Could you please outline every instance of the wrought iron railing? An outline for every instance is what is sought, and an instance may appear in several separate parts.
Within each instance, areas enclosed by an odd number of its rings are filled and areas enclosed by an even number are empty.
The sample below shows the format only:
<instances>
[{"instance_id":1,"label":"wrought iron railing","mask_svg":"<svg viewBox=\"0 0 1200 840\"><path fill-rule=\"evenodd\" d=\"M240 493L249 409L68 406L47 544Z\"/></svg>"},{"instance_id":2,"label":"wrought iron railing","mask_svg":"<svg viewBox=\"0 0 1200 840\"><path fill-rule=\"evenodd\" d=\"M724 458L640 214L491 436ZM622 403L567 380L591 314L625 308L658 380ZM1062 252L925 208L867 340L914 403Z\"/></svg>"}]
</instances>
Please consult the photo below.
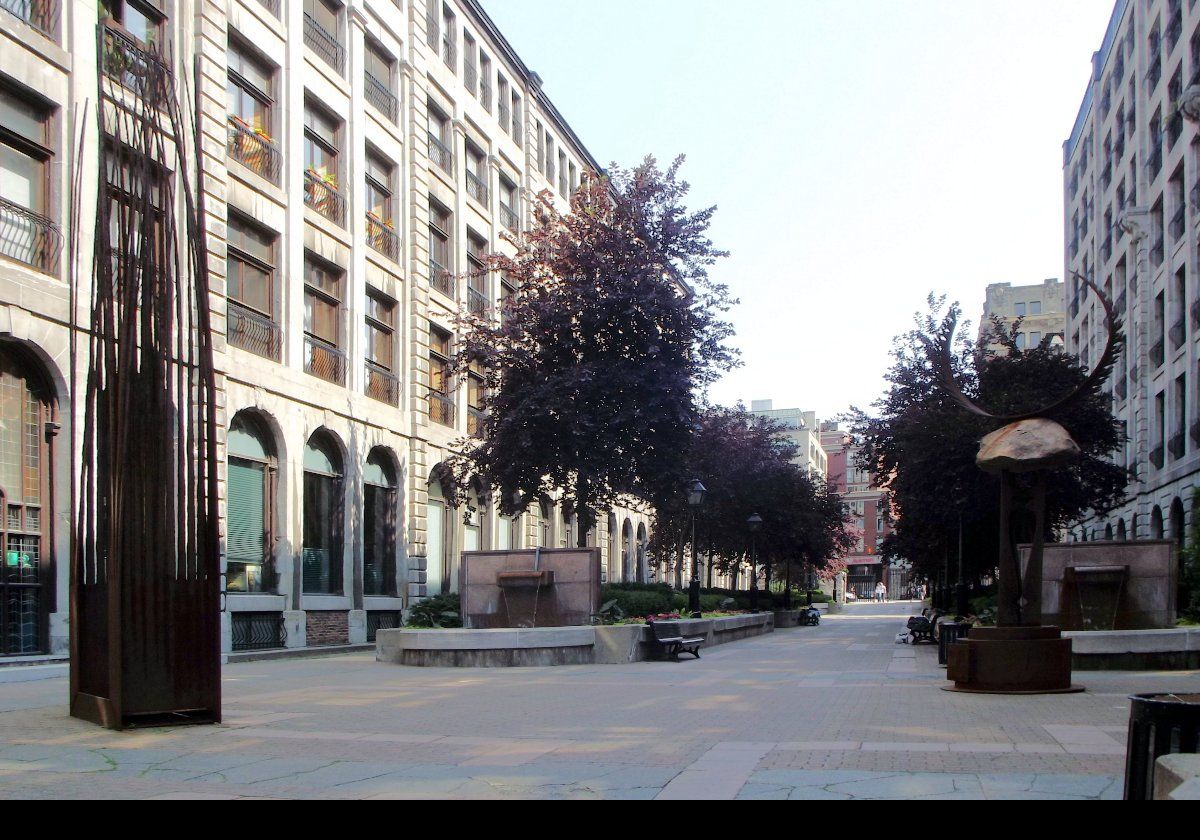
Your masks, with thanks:
<instances>
[{"instance_id":1,"label":"wrought iron railing","mask_svg":"<svg viewBox=\"0 0 1200 840\"><path fill-rule=\"evenodd\" d=\"M158 54L147 49L137 41L123 32L110 26L104 26L102 34L100 68L103 75L140 96L157 101L164 99L169 93L171 71Z\"/></svg>"},{"instance_id":2,"label":"wrought iron railing","mask_svg":"<svg viewBox=\"0 0 1200 840\"><path fill-rule=\"evenodd\" d=\"M1160 444L1151 451L1149 458L1154 467L1161 469L1164 464L1164 447Z\"/></svg>"},{"instance_id":3,"label":"wrought iron railing","mask_svg":"<svg viewBox=\"0 0 1200 840\"><path fill-rule=\"evenodd\" d=\"M455 297L455 285L453 275L437 261L430 259L430 273L429 278L430 286L448 297Z\"/></svg>"},{"instance_id":4,"label":"wrought iron railing","mask_svg":"<svg viewBox=\"0 0 1200 840\"><path fill-rule=\"evenodd\" d=\"M473 315L480 317L484 317L488 311L489 305L489 301L487 295L483 292L473 287L469 286L467 290L467 297L468 311Z\"/></svg>"},{"instance_id":5,"label":"wrought iron railing","mask_svg":"<svg viewBox=\"0 0 1200 840\"><path fill-rule=\"evenodd\" d=\"M346 200L334 184L312 171L306 171L304 200L305 204L332 221L343 226L345 222Z\"/></svg>"},{"instance_id":6,"label":"wrought iron railing","mask_svg":"<svg viewBox=\"0 0 1200 840\"><path fill-rule=\"evenodd\" d=\"M515 210L507 204L500 202L500 213L502 224L509 230L515 233L519 231L519 218Z\"/></svg>"},{"instance_id":7,"label":"wrought iron railing","mask_svg":"<svg viewBox=\"0 0 1200 840\"><path fill-rule=\"evenodd\" d=\"M1177 350L1184 342L1186 338L1186 320L1181 313L1179 318L1172 324L1168 333L1172 350Z\"/></svg>"},{"instance_id":8,"label":"wrought iron railing","mask_svg":"<svg viewBox=\"0 0 1200 840\"><path fill-rule=\"evenodd\" d=\"M465 86L472 96L476 95L478 87L478 68L469 61L464 63L464 70L463 77Z\"/></svg>"},{"instance_id":9,"label":"wrought iron railing","mask_svg":"<svg viewBox=\"0 0 1200 840\"><path fill-rule=\"evenodd\" d=\"M480 101L485 111L491 114L492 110L492 87L489 79L486 75L481 78L480 89Z\"/></svg>"},{"instance_id":10,"label":"wrought iron railing","mask_svg":"<svg viewBox=\"0 0 1200 840\"><path fill-rule=\"evenodd\" d=\"M1182 430L1171 437L1168 443L1168 452L1172 461L1180 459L1184 456L1186 449L1186 438Z\"/></svg>"},{"instance_id":11,"label":"wrought iron railing","mask_svg":"<svg viewBox=\"0 0 1200 840\"><path fill-rule=\"evenodd\" d=\"M498 119L501 129L506 133L511 133L511 109L507 102L500 100L497 105Z\"/></svg>"},{"instance_id":12,"label":"wrought iron railing","mask_svg":"<svg viewBox=\"0 0 1200 840\"><path fill-rule=\"evenodd\" d=\"M428 395L429 415L431 421L451 427L455 425L455 406L453 398L435 390L431 390Z\"/></svg>"},{"instance_id":13,"label":"wrought iron railing","mask_svg":"<svg viewBox=\"0 0 1200 840\"><path fill-rule=\"evenodd\" d=\"M305 372L330 382L341 385L345 383L346 363L345 353L331 345L306 335L304 366Z\"/></svg>"},{"instance_id":14,"label":"wrought iron railing","mask_svg":"<svg viewBox=\"0 0 1200 840\"><path fill-rule=\"evenodd\" d=\"M277 145L265 133L249 126L237 117L230 115L228 125L228 151L233 158L256 174L277 185L280 181L282 155Z\"/></svg>"},{"instance_id":15,"label":"wrought iron railing","mask_svg":"<svg viewBox=\"0 0 1200 840\"><path fill-rule=\"evenodd\" d=\"M469 195L482 204L487 205L489 194L489 189L487 183L469 170L466 174L466 181L467 191Z\"/></svg>"},{"instance_id":16,"label":"wrought iron railing","mask_svg":"<svg viewBox=\"0 0 1200 840\"><path fill-rule=\"evenodd\" d=\"M399 252L399 238L392 225L380 219L369 211L366 215L367 227L367 242L373 249L394 261L398 260Z\"/></svg>"},{"instance_id":17,"label":"wrought iron railing","mask_svg":"<svg viewBox=\"0 0 1200 840\"><path fill-rule=\"evenodd\" d=\"M452 32L448 32L443 38L441 55L445 64L454 70L456 66L457 48L456 43L453 39Z\"/></svg>"},{"instance_id":18,"label":"wrought iron railing","mask_svg":"<svg viewBox=\"0 0 1200 840\"><path fill-rule=\"evenodd\" d=\"M0 198L0 255L19 261L47 273L53 274L57 272L62 243L62 234L57 224L49 218L5 199Z\"/></svg>"},{"instance_id":19,"label":"wrought iron railing","mask_svg":"<svg viewBox=\"0 0 1200 840\"><path fill-rule=\"evenodd\" d=\"M1172 241L1176 241L1183 236L1185 225L1185 207L1181 201L1179 206L1169 222L1169 233Z\"/></svg>"},{"instance_id":20,"label":"wrought iron railing","mask_svg":"<svg viewBox=\"0 0 1200 840\"><path fill-rule=\"evenodd\" d=\"M378 630L397 629L401 626L401 613L397 611L373 611L367 611L367 642L373 642L377 641L377 634ZM392 594L384 591L384 585L382 581L378 584L378 592L367 587L367 577L364 573L364 594L371 595L379 595ZM380 573L375 573L374 577L381 577Z\"/></svg>"},{"instance_id":21,"label":"wrought iron railing","mask_svg":"<svg viewBox=\"0 0 1200 840\"><path fill-rule=\"evenodd\" d=\"M369 72L365 72L365 100L384 114L393 123L397 121L398 111L398 98L392 93L390 86Z\"/></svg>"},{"instance_id":22,"label":"wrought iron railing","mask_svg":"<svg viewBox=\"0 0 1200 840\"><path fill-rule=\"evenodd\" d=\"M227 305L227 340L232 345L277 362L281 360L282 334L281 326L270 318L245 306L234 300L228 300Z\"/></svg>"},{"instance_id":23,"label":"wrought iron railing","mask_svg":"<svg viewBox=\"0 0 1200 840\"><path fill-rule=\"evenodd\" d=\"M367 360L365 364L366 370L366 386L365 391L368 396L394 406L399 404L399 380L392 372L374 362Z\"/></svg>"},{"instance_id":24,"label":"wrought iron railing","mask_svg":"<svg viewBox=\"0 0 1200 840\"><path fill-rule=\"evenodd\" d=\"M441 139L431 132L428 134L429 140L429 154L432 161L448 173L453 173L453 154L450 148L443 143Z\"/></svg>"},{"instance_id":25,"label":"wrought iron railing","mask_svg":"<svg viewBox=\"0 0 1200 840\"><path fill-rule=\"evenodd\" d=\"M1155 368L1161 367L1164 363L1165 357L1163 340L1159 339L1151 348L1149 352L1149 357Z\"/></svg>"},{"instance_id":26,"label":"wrought iron railing","mask_svg":"<svg viewBox=\"0 0 1200 840\"><path fill-rule=\"evenodd\" d=\"M345 48L335 35L324 29L318 21L306 12L304 16L304 42L311 49L329 66L339 74L344 74L345 56Z\"/></svg>"},{"instance_id":27,"label":"wrought iron railing","mask_svg":"<svg viewBox=\"0 0 1200 840\"><path fill-rule=\"evenodd\" d=\"M277 18L280 18L280 0L259 0L260 5L267 9L271 14Z\"/></svg>"},{"instance_id":28,"label":"wrought iron railing","mask_svg":"<svg viewBox=\"0 0 1200 840\"><path fill-rule=\"evenodd\" d=\"M286 647L287 639L286 625L283 614L279 612L231 612L232 651L247 651L280 649Z\"/></svg>"},{"instance_id":29,"label":"wrought iron railing","mask_svg":"<svg viewBox=\"0 0 1200 840\"><path fill-rule=\"evenodd\" d=\"M60 0L0 0L0 9L4 10L53 39L57 39L60 14Z\"/></svg>"},{"instance_id":30,"label":"wrought iron railing","mask_svg":"<svg viewBox=\"0 0 1200 840\"><path fill-rule=\"evenodd\" d=\"M469 436L476 438L481 438L485 437L486 429L486 413L479 409L469 406L467 420L467 432Z\"/></svg>"}]
</instances>

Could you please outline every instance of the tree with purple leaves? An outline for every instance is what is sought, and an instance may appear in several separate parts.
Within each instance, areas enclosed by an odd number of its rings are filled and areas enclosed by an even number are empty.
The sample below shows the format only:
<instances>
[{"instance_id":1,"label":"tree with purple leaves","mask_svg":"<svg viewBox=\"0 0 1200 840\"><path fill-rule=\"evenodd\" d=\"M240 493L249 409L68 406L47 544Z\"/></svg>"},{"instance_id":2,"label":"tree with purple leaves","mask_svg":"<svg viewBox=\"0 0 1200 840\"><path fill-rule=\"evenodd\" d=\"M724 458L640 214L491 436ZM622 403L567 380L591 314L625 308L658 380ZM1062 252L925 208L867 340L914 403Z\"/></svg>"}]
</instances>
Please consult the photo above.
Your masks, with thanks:
<instances>
[{"instance_id":1,"label":"tree with purple leaves","mask_svg":"<svg viewBox=\"0 0 1200 840\"><path fill-rule=\"evenodd\" d=\"M463 315L462 341L454 363L458 374L483 376L484 415L477 437L462 444L451 463L460 488L478 474L497 492L502 511L512 515L543 495L557 495L565 510L578 516L578 543L582 546L600 514L631 495L657 506L682 491L701 393L721 373L737 365L736 351L727 344L733 329L723 317L733 303L725 286L710 281L707 270L723 255L707 237L714 207L692 213L683 205L689 186L678 178L681 157L664 172L650 158L633 170L612 167L606 175L588 177L572 198L570 214L557 211L548 195L540 196L532 229L515 238L516 255L490 254L483 270L503 273L513 291L503 302L499 319Z\"/></svg>"}]
</instances>

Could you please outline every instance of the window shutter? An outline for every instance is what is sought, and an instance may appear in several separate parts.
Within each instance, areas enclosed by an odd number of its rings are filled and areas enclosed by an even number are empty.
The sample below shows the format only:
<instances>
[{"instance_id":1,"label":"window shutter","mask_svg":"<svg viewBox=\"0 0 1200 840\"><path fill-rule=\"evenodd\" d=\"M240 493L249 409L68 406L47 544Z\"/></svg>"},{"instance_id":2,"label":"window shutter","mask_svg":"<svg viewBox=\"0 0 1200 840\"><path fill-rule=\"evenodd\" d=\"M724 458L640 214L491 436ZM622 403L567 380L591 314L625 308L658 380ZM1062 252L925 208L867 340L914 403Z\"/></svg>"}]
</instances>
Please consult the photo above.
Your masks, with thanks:
<instances>
[{"instance_id":1,"label":"window shutter","mask_svg":"<svg viewBox=\"0 0 1200 840\"><path fill-rule=\"evenodd\" d=\"M230 460L228 473L227 533L227 556L229 560L254 563L262 563L264 556L264 496L265 480L263 465L242 463Z\"/></svg>"}]
</instances>

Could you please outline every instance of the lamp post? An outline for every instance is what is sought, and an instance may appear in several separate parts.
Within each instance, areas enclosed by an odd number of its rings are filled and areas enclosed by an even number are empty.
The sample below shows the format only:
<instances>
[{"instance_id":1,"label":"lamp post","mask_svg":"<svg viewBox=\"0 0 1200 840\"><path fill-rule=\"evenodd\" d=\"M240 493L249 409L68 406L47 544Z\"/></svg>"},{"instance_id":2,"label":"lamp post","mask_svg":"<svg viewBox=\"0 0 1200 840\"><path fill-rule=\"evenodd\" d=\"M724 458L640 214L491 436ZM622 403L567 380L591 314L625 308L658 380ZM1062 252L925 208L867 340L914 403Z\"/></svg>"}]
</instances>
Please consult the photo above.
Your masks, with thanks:
<instances>
[{"instance_id":1,"label":"lamp post","mask_svg":"<svg viewBox=\"0 0 1200 840\"><path fill-rule=\"evenodd\" d=\"M965 616L969 609L967 588L964 577L963 559L963 520L961 509L958 516L958 552L957 565L958 563L956 590L956 611L959 616Z\"/></svg>"},{"instance_id":2,"label":"lamp post","mask_svg":"<svg viewBox=\"0 0 1200 840\"><path fill-rule=\"evenodd\" d=\"M707 491L698 478L690 483L687 493L687 501L691 514L691 542L692 564L692 577L689 589L689 608L693 618L701 617L700 602L700 580L695 532L695 519L698 508L702 505Z\"/></svg>"},{"instance_id":3,"label":"lamp post","mask_svg":"<svg viewBox=\"0 0 1200 840\"><path fill-rule=\"evenodd\" d=\"M750 605L753 612L758 612L758 600L759 592L757 582L756 553L756 535L764 520L755 512L747 520L747 527L750 532L752 545L751 558L751 566Z\"/></svg>"}]
</instances>

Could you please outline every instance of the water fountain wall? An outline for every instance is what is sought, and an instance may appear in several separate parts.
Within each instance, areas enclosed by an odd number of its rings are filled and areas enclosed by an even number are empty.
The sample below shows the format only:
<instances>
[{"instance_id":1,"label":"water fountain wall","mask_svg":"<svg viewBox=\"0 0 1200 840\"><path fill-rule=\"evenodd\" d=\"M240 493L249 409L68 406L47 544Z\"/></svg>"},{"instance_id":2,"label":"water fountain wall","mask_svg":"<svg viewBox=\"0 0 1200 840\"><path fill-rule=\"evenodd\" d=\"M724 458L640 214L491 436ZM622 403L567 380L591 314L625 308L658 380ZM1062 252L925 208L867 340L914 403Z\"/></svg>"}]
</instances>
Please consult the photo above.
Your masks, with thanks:
<instances>
[{"instance_id":1,"label":"water fountain wall","mask_svg":"<svg viewBox=\"0 0 1200 840\"><path fill-rule=\"evenodd\" d=\"M575 548L571 549L537 549L463 553L459 571L459 588L464 628L476 629L550 627L588 625L599 606L601 578L601 557L599 548Z\"/></svg>"}]
</instances>

